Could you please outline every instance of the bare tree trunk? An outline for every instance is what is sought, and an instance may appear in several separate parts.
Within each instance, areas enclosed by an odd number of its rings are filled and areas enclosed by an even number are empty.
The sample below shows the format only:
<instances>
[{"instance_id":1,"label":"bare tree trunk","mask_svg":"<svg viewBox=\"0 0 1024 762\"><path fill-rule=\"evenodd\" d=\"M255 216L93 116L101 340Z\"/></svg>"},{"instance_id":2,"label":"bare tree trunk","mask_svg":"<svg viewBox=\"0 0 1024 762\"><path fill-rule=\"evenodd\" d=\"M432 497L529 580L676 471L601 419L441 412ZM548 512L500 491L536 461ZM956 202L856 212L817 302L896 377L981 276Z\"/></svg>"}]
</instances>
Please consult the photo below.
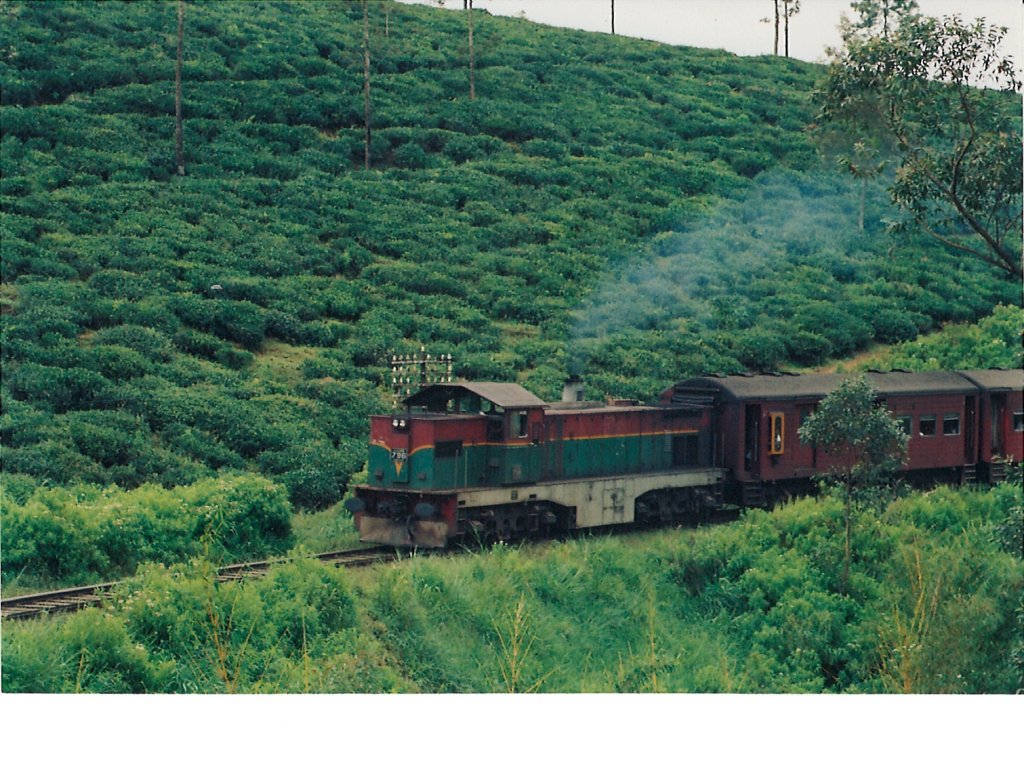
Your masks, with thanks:
<instances>
[{"instance_id":1,"label":"bare tree trunk","mask_svg":"<svg viewBox=\"0 0 1024 762\"><path fill-rule=\"evenodd\" d=\"M773 55L777 56L779 52L779 31L780 23L779 0L774 0L774 32Z\"/></svg>"},{"instance_id":2,"label":"bare tree trunk","mask_svg":"<svg viewBox=\"0 0 1024 762\"><path fill-rule=\"evenodd\" d=\"M175 137L177 172L178 176L185 176L183 145L182 89L183 41L184 17L184 0L178 0L177 7L177 43L175 77Z\"/></svg>"},{"instance_id":3,"label":"bare tree trunk","mask_svg":"<svg viewBox=\"0 0 1024 762\"><path fill-rule=\"evenodd\" d=\"M789 19L790 15L789 8L789 4L790 0L783 0L784 6L784 43L785 57L789 58Z\"/></svg>"},{"instance_id":4,"label":"bare tree trunk","mask_svg":"<svg viewBox=\"0 0 1024 762\"><path fill-rule=\"evenodd\" d=\"M384 4L385 22L385 37L388 38L389 36L389 22L390 16L391 4L390 0L385 0Z\"/></svg>"},{"instance_id":5,"label":"bare tree trunk","mask_svg":"<svg viewBox=\"0 0 1024 762\"><path fill-rule=\"evenodd\" d=\"M466 0L466 8L468 23L469 68L469 83L470 101L475 100L475 53L473 37L473 9L472 0Z\"/></svg>"},{"instance_id":6,"label":"bare tree trunk","mask_svg":"<svg viewBox=\"0 0 1024 762\"><path fill-rule=\"evenodd\" d=\"M865 216L866 194L866 188L867 176L865 175L861 177L859 218L858 221L860 231L863 232L865 227Z\"/></svg>"},{"instance_id":7,"label":"bare tree trunk","mask_svg":"<svg viewBox=\"0 0 1024 762\"><path fill-rule=\"evenodd\" d=\"M844 507L845 529L844 558L844 563L841 583L842 593L845 595L849 593L850 562L851 550L851 507L849 503L850 499L848 495Z\"/></svg>"},{"instance_id":8,"label":"bare tree trunk","mask_svg":"<svg viewBox=\"0 0 1024 762\"><path fill-rule=\"evenodd\" d=\"M614 35L615 33L615 0L611 0L611 34Z\"/></svg>"},{"instance_id":9,"label":"bare tree trunk","mask_svg":"<svg viewBox=\"0 0 1024 762\"><path fill-rule=\"evenodd\" d=\"M370 167L371 125L370 92L370 57L369 38L368 5L367 0L363 0L363 40L364 62L364 117L365 131L364 154L364 169L369 171Z\"/></svg>"}]
</instances>

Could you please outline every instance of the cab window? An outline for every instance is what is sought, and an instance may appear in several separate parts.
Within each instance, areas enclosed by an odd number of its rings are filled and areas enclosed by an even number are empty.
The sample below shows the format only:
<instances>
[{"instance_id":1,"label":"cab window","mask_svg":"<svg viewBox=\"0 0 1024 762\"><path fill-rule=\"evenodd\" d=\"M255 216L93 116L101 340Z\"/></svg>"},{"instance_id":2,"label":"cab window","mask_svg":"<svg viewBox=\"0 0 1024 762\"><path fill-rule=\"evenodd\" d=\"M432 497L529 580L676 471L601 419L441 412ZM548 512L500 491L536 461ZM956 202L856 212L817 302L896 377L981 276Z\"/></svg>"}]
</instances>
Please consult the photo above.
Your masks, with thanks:
<instances>
[{"instance_id":1,"label":"cab window","mask_svg":"<svg viewBox=\"0 0 1024 762\"><path fill-rule=\"evenodd\" d=\"M526 411L517 411L514 415L516 436L519 438L525 438L528 433L528 415Z\"/></svg>"}]
</instances>

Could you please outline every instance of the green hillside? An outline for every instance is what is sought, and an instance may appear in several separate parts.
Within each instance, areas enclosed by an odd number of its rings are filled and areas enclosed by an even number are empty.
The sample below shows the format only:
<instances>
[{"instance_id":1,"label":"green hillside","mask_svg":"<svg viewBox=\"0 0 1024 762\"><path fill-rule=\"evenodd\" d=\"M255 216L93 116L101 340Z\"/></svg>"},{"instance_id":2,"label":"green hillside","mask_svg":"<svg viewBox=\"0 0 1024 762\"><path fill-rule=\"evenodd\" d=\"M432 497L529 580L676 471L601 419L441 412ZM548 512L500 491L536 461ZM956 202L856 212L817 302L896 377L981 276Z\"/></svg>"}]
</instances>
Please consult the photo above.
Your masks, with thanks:
<instances>
[{"instance_id":1,"label":"green hillside","mask_svg":"<svg viewBox=\"0 0 1024 762\"><path fill-rule=\"evenodd\" d=\"M646 396L689 373L821 364L879 342L909 340L948 320L977 320L1000 303L1019 304L1020 288L972 262L910 237L893 243L884 230L891 214L882 184L868 188L865 230L857 228L860 188L818 158L806 134L817 67L782 58L754 58L543 27L475 12L476 100L469 100L465 14L390 3L371 3L372 167L364 172L362 14L358 3L187 3L184 50L185 177L175 176L174 115L175 3L4 3L0 10L0 80L2 84L2 443L5 489L26 496L36 484L184 485L228 471L255 471L284 486L295 507L317 510L338 500L364 459L367 413L388 407L387 357L420 347L455 354L460 377L518 381L544 397L552 397L570 365L586 371L594 394Z\"/></svg>"}]
</instances>

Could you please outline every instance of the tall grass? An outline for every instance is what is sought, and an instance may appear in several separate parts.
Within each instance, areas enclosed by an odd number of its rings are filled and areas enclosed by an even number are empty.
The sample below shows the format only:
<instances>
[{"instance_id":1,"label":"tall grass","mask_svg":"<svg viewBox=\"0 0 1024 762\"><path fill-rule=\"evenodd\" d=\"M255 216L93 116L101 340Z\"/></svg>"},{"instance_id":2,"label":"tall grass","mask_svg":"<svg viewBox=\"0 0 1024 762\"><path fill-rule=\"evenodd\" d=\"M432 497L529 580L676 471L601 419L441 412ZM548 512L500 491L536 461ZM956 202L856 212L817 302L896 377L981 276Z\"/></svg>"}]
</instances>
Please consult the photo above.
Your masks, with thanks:
<instances>
[{"instance_id":1,"label":"tall grass","mask_svg":"<svg viewBox=\"0 0 1024 762\"><path fill-rule=\"evenodd\" d=\"M1009 483L989 490L942 489L897 500L883 512L859 516L854 527L849 593L842 592L842 507L831 499L805 499L772 511L753 511L731 525L513 547L501 545L454 557L421 556L400 564L349 571L327 569L298 557L263 579L236 585L214 584L199 565L168 571L150 567L112 610L74 615L50 622L4 625L4 690L217 692L224 691L323 692L575 693L598 692L862 692L1011 693L1024 684L1024 639L1019 611L1024 582L1024 557L1005 540L1018 535L1020 487Z\"/></svg>"}]
</instances>

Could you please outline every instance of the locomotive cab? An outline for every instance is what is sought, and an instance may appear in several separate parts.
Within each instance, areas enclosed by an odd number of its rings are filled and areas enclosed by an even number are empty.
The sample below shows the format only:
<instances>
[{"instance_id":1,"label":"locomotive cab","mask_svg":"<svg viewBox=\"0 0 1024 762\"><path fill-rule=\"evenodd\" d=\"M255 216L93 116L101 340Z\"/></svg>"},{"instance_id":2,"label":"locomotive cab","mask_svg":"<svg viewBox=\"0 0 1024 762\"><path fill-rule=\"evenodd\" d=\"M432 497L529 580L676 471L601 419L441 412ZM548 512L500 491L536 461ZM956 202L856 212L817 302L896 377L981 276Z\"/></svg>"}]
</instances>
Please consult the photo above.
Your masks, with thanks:
<instances>
[{"instance_id":1,"label":"locomotive cab","mask_svg":"<svg viewBox=\"0 0 1024 762\"><path fill-rule=\"evenodd\" d=\"M371 417L371 446L369 464L370 485L384 487L403 485L419 490L434 490L492 486L537 480L539 473L539 460L530 453L537 448L541 434L545 403L515 384L484 383L431 385L406 399L402 414Z\"/></svg>"},{"instance_id":2,"label":"locomotive cab","mask_svg":"<svg viewBox=\"0 0 1024 762\"><path fill-rule=\"evenodd\" d=\"M402 411L388 416L372 416L367 486L358 488L349 507L357 516L361 537L366 541L441 546L457 531L457 495L461 491L536 481L540 471L539 447L545 403L516 384L494 383L459 383L428 386L404 400Z\"/></svg>"}]
</instances>

